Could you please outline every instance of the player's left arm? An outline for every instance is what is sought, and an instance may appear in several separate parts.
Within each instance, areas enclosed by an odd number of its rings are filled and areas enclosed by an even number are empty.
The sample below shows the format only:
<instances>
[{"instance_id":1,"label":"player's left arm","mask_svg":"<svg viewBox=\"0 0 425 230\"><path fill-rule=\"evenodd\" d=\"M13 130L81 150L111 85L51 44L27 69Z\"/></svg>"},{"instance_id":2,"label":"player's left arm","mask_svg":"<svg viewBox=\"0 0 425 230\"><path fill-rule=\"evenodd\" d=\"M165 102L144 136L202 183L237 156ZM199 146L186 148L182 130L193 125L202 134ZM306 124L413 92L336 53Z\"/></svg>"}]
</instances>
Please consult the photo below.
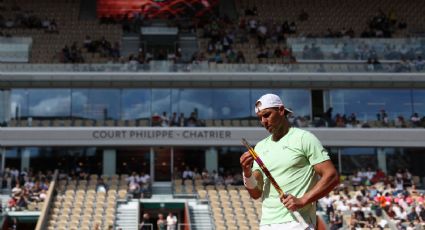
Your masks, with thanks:
<instances>
[{"instance_id":1,"label":"player's left arm","mask_svg":"<svg viewBox=\"0 0 425 230\"><path fill-rule=\"evenodd\" d=\"M316 164L313 167L315 171L320 177L318 181L313 187L312 189L305 193L301 200L304 205L314 202L330 193L339 183L339 176L331 160L327 160Z\"/></svg>"},{"instance_id":2,"label":"player's left arm","mask_svg":"<svg viewBox=\"0 0 425 230\"><path fill-rule=\"evenodd\" d=\"M316 184L309 191L305 193L302 197L298 198L290 194L286 196L281 196L281 201L289 210L294 211L301 208L310 203L314 202L323 197L333 190L334 187L339 184L339 177L337 172L335 168L330 160L328 160L315 164L313 167L317 174L320 175L320 178Z\"/></svg>"}]
</instances>

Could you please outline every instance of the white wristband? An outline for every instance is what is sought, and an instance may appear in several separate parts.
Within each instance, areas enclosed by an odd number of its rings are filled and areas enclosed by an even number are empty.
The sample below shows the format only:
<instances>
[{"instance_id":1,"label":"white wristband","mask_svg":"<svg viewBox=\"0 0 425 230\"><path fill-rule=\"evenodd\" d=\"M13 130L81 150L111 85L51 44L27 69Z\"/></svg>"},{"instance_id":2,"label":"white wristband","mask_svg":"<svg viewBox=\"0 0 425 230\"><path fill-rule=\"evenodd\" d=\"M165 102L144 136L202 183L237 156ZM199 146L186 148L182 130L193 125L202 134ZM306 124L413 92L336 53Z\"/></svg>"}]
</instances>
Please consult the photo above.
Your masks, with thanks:
<instances>
[{"instance_id":1,"label":"white wristband","mask_svg":"<svg viewBox=\"0 0 425 230\"><path fill-rule=\"evenodd\" d=\"M252 172L251 175L249 178L245 177L245 175L243 172L243 180L244 184L247 189L252 189L256 188L257 184L257 181L254 177Z\"/></svg>"}]
</instances>

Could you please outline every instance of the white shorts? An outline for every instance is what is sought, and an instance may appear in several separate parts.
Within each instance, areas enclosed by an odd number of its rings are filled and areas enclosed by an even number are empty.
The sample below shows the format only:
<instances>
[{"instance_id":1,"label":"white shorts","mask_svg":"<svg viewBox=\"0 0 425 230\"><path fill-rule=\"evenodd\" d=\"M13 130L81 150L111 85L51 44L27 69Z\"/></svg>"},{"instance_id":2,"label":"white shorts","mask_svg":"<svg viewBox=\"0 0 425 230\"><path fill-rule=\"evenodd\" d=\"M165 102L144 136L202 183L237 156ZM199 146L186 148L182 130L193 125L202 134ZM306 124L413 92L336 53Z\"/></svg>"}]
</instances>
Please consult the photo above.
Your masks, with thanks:
<instances>
[{"instance_id":1,"label":"white shorts","mask_svg":"<svg viewBox=\"0 0 425 230\"><path fill-rule=\"evenodd\" d=\"M315 230L314 226L310 225L307 228L303 228L300 223L299 223L295 221L289 221L291 222L287 222L278 224L260 225L260 230L284 230L282 229L289 230Z\"/></svg>"}]
</instances>

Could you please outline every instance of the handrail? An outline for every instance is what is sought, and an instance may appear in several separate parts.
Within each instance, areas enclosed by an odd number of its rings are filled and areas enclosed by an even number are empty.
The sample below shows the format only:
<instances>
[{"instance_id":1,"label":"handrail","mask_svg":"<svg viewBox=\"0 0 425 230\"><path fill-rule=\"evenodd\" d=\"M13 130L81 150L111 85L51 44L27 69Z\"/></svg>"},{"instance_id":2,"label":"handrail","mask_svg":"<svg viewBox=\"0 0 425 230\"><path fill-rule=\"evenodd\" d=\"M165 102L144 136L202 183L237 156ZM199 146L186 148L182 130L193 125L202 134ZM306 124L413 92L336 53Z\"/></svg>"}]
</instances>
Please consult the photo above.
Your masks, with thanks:
<instances>
[{"instance_id":1,"label":"handrail","mask_svg":"<svg viewBox=\"0 0 425 230\"><path fill-rule=\"evenodd\" d=\"M192 223L187 224L179 223L178 226L177 230L184 230L191 229L193 225L194 226L197 226L196 230L197 229L206 229L210 230L211 228L211 226L210 225L202 224L190 224Z\"/></svg>"},{"instance_id":2,"label":"handrail","mask_svg":"<svg viewBox=\"0 0 425 230\"><path fill-rule=\"evenodd\" d=\"M40 216L39 217L36 226L35 230L39 230L46 229L46 226L45 226L48 219L48 212L49 208L51 205L55 188L58 175L58 170L56 169L53 175L52 180L50 183L49 188L46 194L46 198L43 205Z\"/></svg>"},{"instance_id":3,"label":"handrail","mask_svg":"<svg viewBox=\"0 0 425 230\"><path fill-rule=\"evenodd\" d=\"M191 217L190 219L190 212L189 210L190 208L187 202L185 202L184 220L184 223L179 223L178 226L178 230L180 230L180 226L183 225L185 225L184 230L191 230L191 225L192 225L190 221Z\"/></svg>"},{"instance_id":4,"label":"handrail","mask_svg":"<svg viewBox=\"0 0 425 230\"><path fill-rule=\"evenodd\" d=\"M204 62L184 64L176 64L166 61L152 61L147 64L136 64L130 63L120 64L116 63L96 64L4 64L0 64L0 71L6 75L9 74L28 73L35 74L60 73L110 73L169 73L173 73L177 72L182 73L208 73L212 72L225 73L241 72L242 73L254 72L261 73L290 73L294 72L299 73L354 73L382 73L395 72L399 73L412 72L425 72L425 66L413 67L408 63L404 63L400 61L392 62L387 62L383 61L379 64L368 64L364 61L352 60L352 62L347 61L343 62L319 62L316 60L311 62L304 61L292 64L219 64L212 62Z\"/></svg>"},{"instance_id":5,"label":"handrail","mask_svg":"<svg viewBox=\"0 0 425 230\"><path fill-rule=\"evenodd\" d=\"M149 227L149 229L147 230L153 230L153 224L151 223L143 223L139 225L139 229L142 229L142 227Z\"/></svg>"}]
</instances>

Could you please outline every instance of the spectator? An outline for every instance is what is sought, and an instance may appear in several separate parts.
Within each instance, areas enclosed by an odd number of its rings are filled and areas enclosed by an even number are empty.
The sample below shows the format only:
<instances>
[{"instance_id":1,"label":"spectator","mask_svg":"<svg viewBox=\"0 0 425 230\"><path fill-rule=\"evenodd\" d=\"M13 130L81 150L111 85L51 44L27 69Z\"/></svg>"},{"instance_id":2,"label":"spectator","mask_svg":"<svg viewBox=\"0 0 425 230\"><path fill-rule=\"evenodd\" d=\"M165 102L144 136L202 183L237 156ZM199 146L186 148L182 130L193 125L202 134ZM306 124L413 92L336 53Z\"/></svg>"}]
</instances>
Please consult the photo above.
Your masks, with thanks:
<instances>
[{"instance_id":1,"label":"spectator","mask_svg":"<svg viewBox=\"0 0 425 230\"><path fill-rule=\"evenodd\" d=\"M240 49L237 53L236 59L236 63L240 63L241 64L246 62L245 57L242 51Z\"/></svg>"},{"instance_id":2,"label":"spectator","mask_svg":"<svg viewBox=\"0 0 425 230\"><path fill-rule=\"evenodd\" d=\"M171 212L170 211L166 219L167 225L167 230L176 230L177 221L177 217Z\"/></svg>"},{"instance_id":3,"label":"spectator","mask_svg":"<svg viewBox=\"0 0 425 230\"><path fill-rule=\"evenodd\" d=\"M415 65L415 67L417 71L421 71L424 70L425 64L425 62L422 58L422 56L418 56L414 63Z\"/></svg>"},{"instance_id":4,"label":"spectator","mask_svg":"<svg viewBox=\"0 0 425 230\"><path fill-rule=\"evenodd\" d=\"M330 215L330 230L337 230L341 228L343 226L342 217L341 211L337 211L337 213L331 212Z\"/></svg>"},{"instance_id":5,"label":"spectator","mask_svg":"<svg viewBox=\"0 0 425 230\"><path fill-rule=\"evenodd\" d=\"M158 214L157 227L158 230L166 230L166 228L167 224L165 219L164 218L163 214Z\"/></svg>"},{"instance_id":6,"label":"spectator","mask_svg":"<svg viewBox=\"0 0 425 230\"><path fill-rule=\"evenodd\" d=\"M193 180L194 178L194 174L192 170L191 170L189 166L186 166L185 170L183 171L182 178L182 182L184 185L184 181L187 180Z\"/></svg>"},{"instance_id":7,"label":"spectator","mask_svg":"<svg viewBox=\"0 0 425 230\"><path fill-rule=\"evenodd\" d=\"M188 118L187 122L187 126L189 127L193 127L197 126L198 121L196 116L195 112L192 112L190 117Z\"/></svg>"},{"instance_id":8,"label":"spectator","mask_svg":"<svg viewBox=\"0 0 425 230\"><path fill-rule=\"evenodd\" d=\"M139 177L138 182L140 186L141 198L145 197L146 193L149 192L151 184L151 179L149 174L147 174L143 171L142 171Z\"/></svg>"},{"instance_id":9,"label":"spectator","mask_svg":"<svg viewBox=\"0 0 425 230\"><path fill-rule=\"evenodd\" d=\"M152 230L153 228L152 222L150 217L149 213L144 213L143 216L142 221L139 226L139 230Z\"/></svg>"},{"instance_id":10,"label":"spectator","mask_svg":"<svg viewBox=\"0 0 425 230\"><path fill-rule=\"evenodd\" d=\"M395 127L400 128L405 128L406 126L406 124L403 115L402 117L401 115L397 117L395 121Z\"/></svg>"},{"instance_id":11,"label":"spectator","mask_svg":"<svg viewBox=\"0 0 425 230\"><path fill-rule=\"evenodd\" d=\"M168 127L169 125L169 119L167 115L167 112L163 112L162 116L160 118L161 122L161 126L164 127Z\"/></svg>"},{"instance_id":12,"label":"spectator","mask_svg":"<svg viewBox=\"0 0 425 230\"><path fill-rule=\"evenodd\" d=\"M59 33L55 19L52 19L50 22L50 23L47 29L47 32L52 33Z\"/></svg>"},{"instance_id":13,"label":"spectator","mask_svg":"<svg viewBox=\"0 0 425 230\"><path fill-rule=\"evenodd\" d=\"M186 125L185 120L184 113L180 113L178 120L179 120L179 126L183 127L184 126Z\"/></svg>"},{"instance_id":14,"label":"spectator","mask_svg":"<svg viewBox=\"0 0 425 230\"><path fill-rule=\"evenodd\" d=\"M154 126L161 126L162 124L161 115L160 117L158 113L154 113L151 118L151 125Z\"/></svg>"},{"instance_id":15,"label":"spectator","mask_svg":"<svg viewBox=\"0 0 425 230\"><path fill-rule=\"evenodd\" d=\"M107 185L102 178L99 178L97 183L96 188L97 193L106 193L107 189Z\"/></svg>"},{"instance_id":16,"label":"spectator","mask_svg":"<svg viewBox=\"0 0 425 230\"><path fill-rule=\"evenodd\" d=\"M413 127L419 127L421 122L421 120L418 114L418 113L415 112L411 117L410 120L412 124Z\"/></svg>"},{"instance_id":17,"label":"spectator","mask_svg":"<svg viewBox=\"0 0 425 230\"><path fill-rule=\"evenodd\" d=\"M175 112L173 112L172 116L170 118L170 126L179 126L179 122L178 120L177 113Z\"/></svg>"}]
</instances>

